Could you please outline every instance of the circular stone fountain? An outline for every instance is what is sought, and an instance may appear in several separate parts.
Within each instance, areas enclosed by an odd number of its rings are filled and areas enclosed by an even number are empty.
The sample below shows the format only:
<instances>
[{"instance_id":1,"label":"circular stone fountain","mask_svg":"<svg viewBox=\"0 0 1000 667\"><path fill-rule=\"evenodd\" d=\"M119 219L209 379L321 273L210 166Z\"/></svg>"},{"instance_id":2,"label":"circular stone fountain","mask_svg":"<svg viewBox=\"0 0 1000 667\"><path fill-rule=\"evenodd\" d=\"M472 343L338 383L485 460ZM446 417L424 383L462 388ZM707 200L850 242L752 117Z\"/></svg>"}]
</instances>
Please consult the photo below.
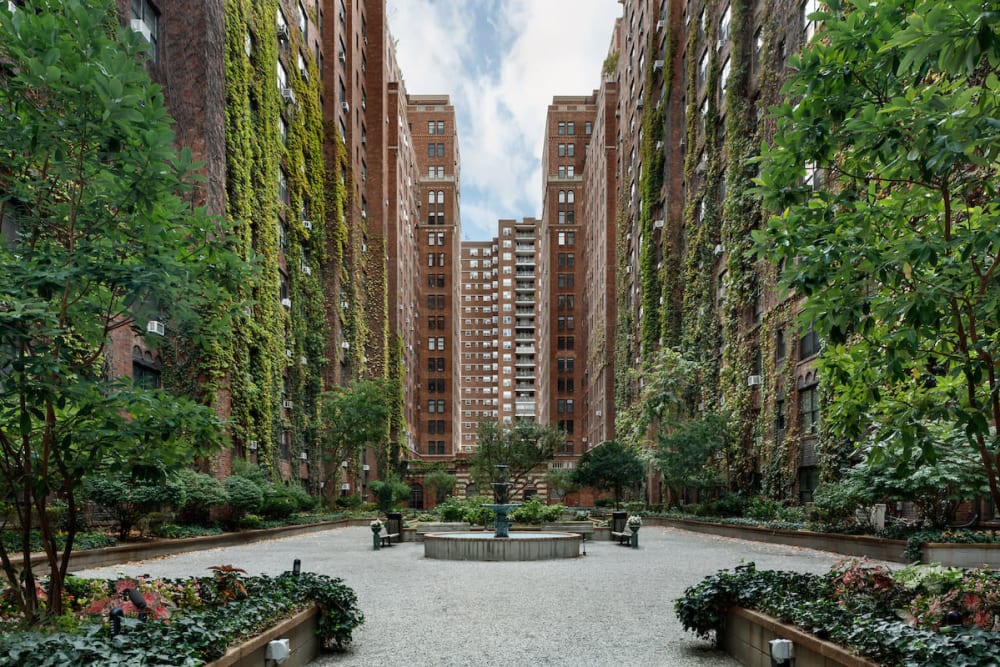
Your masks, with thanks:
<instances>
[{"instance_id":1,"label":"circular stone fountain","mask_svg":"<svg viewBox=\"0 0 1000 667\"><path fill-rule=\"evenodd\" d=\"M509 466L497 465L499 481L493 483L495 503L484 506L495 512L494 533L472 532L429 533L424 536L425 557L437 559L489 561L521 561L579 557L582 535L573 533L547 532L509 533L509 512L519 504L508 503L510 483L506 479Z\"/></svg>"}]
</instances>

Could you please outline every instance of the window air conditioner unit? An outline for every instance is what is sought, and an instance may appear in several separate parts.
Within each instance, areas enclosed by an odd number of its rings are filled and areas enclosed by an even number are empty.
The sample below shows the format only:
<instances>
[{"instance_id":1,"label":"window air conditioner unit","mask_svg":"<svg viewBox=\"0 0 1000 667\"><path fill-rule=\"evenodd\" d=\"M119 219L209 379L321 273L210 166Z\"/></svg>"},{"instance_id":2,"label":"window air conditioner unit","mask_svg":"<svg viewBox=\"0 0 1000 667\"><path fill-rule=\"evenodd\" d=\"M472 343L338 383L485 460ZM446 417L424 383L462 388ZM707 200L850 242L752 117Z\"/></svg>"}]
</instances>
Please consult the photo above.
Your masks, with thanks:
<instances>
[{"instance_id":1,"label":"window air conditioner unit","mask_svg":"<svg viewBox=\"0 0 1000 667\"><path fill-rule=\"evenodd\" d=\"M761 384L761 375L749 375L747 379L747 385L751 387L758 386Z\"/></svg>"},{"instance_id":2,"label":"window air conditioner unit","mask_svg":"<svg viewBox=\"0 0 1000 667\"><path fill-rule=\"evenodd\" d=\"M140 33L147 42L152 43L152 36L150 28L144 20L140 19L132 19L130 25L132 31Z\"/></svg>"},{"instance_id":3,"label":"window air conditioner unit","mask_svg":"<svg viewBox=\"0 0 1000 667\"><path fill-rule=\"evenodd\" d=\"M286 358L292 358L292 353L291 349L286 348L285 352Z\"/></svg>"},{"instance_id":4,"label":"window air conditioner unit","mask_svg":"<svg viewBox=\"0 0 1000 667\"><path fill-rule=\"evenodd\" d=\"M361 138L361 143L364 145L368 144L367 143L367 139L366 135L363 135Z\"/></svg>"},{"instance_id":5,"label":"window air conditioner unit","mask_svg":"<svg viewBox=\"0 0 1000 667\"><path fill-rule=\"evenodd\" d=\"M258 441L256 440L250 440L248 443L248 449L254 451L258 449Z\"/></svg>"},{"instance_id":6,"label":"window air conditioner unit","mask_svg":"<svg viewBox=\"0 0 1000 667\"><path fill-rule=\"evenodd\" d=\"M655 71L662 70L664 66L664 60L655 60L653 66L653 70Z\"/></svg>"},{"instance_id":7,"label":"window air conditioner unit","mask_svg":"<svg viewBox=\"0 0 1000 667\"><path fill-rule=\"evenodd\" d=\"M311 276L312 271L310 266L306 264L302 264L301 269L302 273L307 276Z\"/></svg>"},{"instance_id":8,"label":"window air conditioner unit","mask_svg":"<svg viewBox=\"0 0 1000 667\"><path fill-rule=\"evenodd\" d=\"M350 484L348 483L342 483L341 486L341 490L344 491L349 491L350 489Z\"/></svg>"},{"instance_id":9,"label":"window air conditioner unit","mask_svg":"<svg viewBox=\"0 0 1000 667\"><path fill-rule=\"evenodd\" d=\"M602 417L602 411L600 410L596 410L595 412L595 416L600 417Z\"/></svg>"},{"instance_id":10,"label":"window air conditioner unit","mask_svg":"<svg viewBox=\"0 0 1000 667\"><path fill-rule=\"evenodd\" d=\"M346 350L350 349L350 343L347 341L343 341L341 344L342 349Z\"/></svg>"},{"instance_id":11,"label":"window air conditioner unit","mask_svg":"<svg viewBox=\"0 0 1000 667\"><path fill-rule=\"evenodd\" d=\"M313 225L312 221L308 220L303 220L302 222L303 228L307 230L311 230L313 229Z\"/></svg>"},{"instance_id":12,"label":"window air conditioner unit","mask_svg":"<svg viewBox=\"0 0 1000 667\"><path fill-rule=\"evenodd\" d=\"M659 19L656 25L657 30L663 30L665 26L665 20L663 19Z\"/></svg>"},{"instance_id":13,"label":"window air conditioner unit","mask_svg":"<svg viewBox=\"0 0 1000 667\"><path fill-rule=\"evenodd\" d=\"M155 334L161 336L165 336L165 327L163 323L159 321L155 320L150 320L147 324L147 332Z\"/></svg>"},{"instance_id":14,"label":"window air conditioner unit","mask_svg":"<svg viewBox=\"0 0 1000 667\"><path fill-rule=\"evenodd\" d=\"M714 251L716 255L720 255L724 252L724 248L722 244L717 244L715 247Z\"/></svg>"},{"instance_id":15,"label":"window air conditioner unit","mask_svg":"<svg viewBox=\"0 0 1000 667\"><path fill-rule=\"evenodd\" d=\"M341 467L343 468L347 468L348 466L348 461L346 460L342 460Z\"/></svg>"},{"instance_id":16,"label":"window air conditioner unit","mask_svg":"<svg viewBox=\"0 0 1000 667\"><path fill-rule=\"evenodd\" d=\"M293 401L289 400L283 400L282 403L282 407L285 409L292 409L293 407Z\"/></svg>"},{"instance_id":17,"label":"window air conditioner unit","mask_svg":"<svg viewBox=\"0 0 1000 667\"><path fill-rule=\"evenodd\" d=\"M300 364L304 366L308 364L308 360L306 356L300 356Z\"/></svg>"},{"instance_id":18,"label":"window air conditioner unit","mask_svg":"<svg viewBox=\"0 0 1000 667\"><path fill-rule=\"evenodd\" d=\"M293 89L289 88L282 88L280 92L282 99L287 103L295 103L295 95Z\"/></svg>"},{"instance_id":19,"label":"window air conditioner unit","mask_svg":"<svg viewBox=\"0 0 1000 667\"><path fill-rule=\"evenodd\" d=\"M348 101L344 101L340 104L342 109L345 113L349 113L350 109Z\"/></svg>"},{"instance_id":20,"label":"window air conditioner unit","mask_svg":"<svg viewBox=\"0 0 1000 667\"><path fill-rule=\"evenodd\" d=\"M290 298L282 298L281 301L281 305L286 308L290 309L292 304Z\"/></svg>"},{"instance_id":21,"label":"window air conditioner unit","mask_svg":"<svg viewBox=\"0 0 1000 667\"><path fill-rule=\"evenodd\" d=\"M654 221L653 228L656 229L661 229L663 228L665 223L663 219L658 219Z\"/></svg>"},{"instance_id":22,"label":"window air conditioner unit","mask_svg":"<svg viewBox=\"0 0 1000 667\"><path fill-rule=\"evenodd\" d=\"M301 452L300 455L300 459L304 461L308 459L308 455L307 452Z\"/></svg>"},{"instance_id":23,"label":"window air conditioner unit","mask_svg":"<svg viewBox=\"0 0 1000 667\"><path fill-rule=\"evenodd\" d=\"M346 63L346 55L342 50L338 55L338 59L339 59L341 63Z\"/></svg>"},{"instance_id":24,"label":"window air conditioner unit","mask_svg":"<svg viewBox=\"0 0 1000 667\"><path fill-rule=\"evenodd\" d=\"M283 43L287 43L289 39L289 28L287 24L277 24L276 29L277 37L278 41Z\"/></svg>"}]
</instances>

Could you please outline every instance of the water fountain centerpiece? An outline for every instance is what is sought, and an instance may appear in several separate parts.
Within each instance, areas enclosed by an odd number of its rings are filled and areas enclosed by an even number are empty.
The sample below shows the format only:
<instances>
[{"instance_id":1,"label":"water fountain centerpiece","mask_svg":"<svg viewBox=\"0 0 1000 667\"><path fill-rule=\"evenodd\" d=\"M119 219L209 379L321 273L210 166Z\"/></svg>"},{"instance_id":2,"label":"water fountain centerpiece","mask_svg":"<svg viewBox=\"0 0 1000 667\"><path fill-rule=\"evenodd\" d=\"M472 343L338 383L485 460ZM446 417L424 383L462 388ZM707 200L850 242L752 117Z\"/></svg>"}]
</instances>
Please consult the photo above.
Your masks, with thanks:
<instances>
[{"instance_id":1,"label":"water fountain centerpiece","mask_svg":"<svg viewBox=\"0 0 1000 667\"><path fill-rule=\"evenodd\" d=\"M510 487L514 485L508 480L509 470L509 465L497 464L497 480L491 484L494 490L494 504L484 505L495 513L494 528L494 538L509 538L509 512L520 505L519 503L509 503Z\"/></svg>"}]
</instances>

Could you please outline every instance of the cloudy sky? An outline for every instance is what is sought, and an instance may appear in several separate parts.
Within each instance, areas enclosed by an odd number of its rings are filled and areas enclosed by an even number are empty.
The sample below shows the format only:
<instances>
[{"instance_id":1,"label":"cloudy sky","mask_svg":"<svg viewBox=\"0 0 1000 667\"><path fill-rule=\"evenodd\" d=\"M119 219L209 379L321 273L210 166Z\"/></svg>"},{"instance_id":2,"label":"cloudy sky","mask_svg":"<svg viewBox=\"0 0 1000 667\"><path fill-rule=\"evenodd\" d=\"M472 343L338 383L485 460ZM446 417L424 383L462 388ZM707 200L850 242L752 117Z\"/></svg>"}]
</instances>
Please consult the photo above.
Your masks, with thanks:
<instances>
[{"instance_id":1,"label":"cloudy sky","mask_svg":"<svg viewBox=\"0 0 1000 667\"><path fill-rule=\"evenodd\" d=\"M542 187L540 164L545 115L553 95L589 95L599 84L601 67L609 47L615 18L621 14L618 0L387 0L388 19L408 93L415 94L449 94L457 115L460 148L463 240L487 240L495 235L497 219L540 216Z\"/></svg>"}]
</instances>

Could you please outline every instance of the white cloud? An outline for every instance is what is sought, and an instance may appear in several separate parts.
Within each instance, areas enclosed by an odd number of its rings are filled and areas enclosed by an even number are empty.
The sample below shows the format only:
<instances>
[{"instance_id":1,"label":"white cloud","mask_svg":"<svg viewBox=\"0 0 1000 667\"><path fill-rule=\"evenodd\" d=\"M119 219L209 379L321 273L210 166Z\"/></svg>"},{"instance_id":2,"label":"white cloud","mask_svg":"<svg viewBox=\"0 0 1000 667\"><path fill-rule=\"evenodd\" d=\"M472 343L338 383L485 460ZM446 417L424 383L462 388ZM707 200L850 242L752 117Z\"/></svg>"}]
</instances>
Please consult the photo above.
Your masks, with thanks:
<instances>
[{"instance_id":1,"label":"white cloud","mask_svg":"<svg viewBox=\"0 0 1000 667\"><path fill-rule=\"evenodd\" d=\"M450 94L457 113L462 168L463 238L485 239L495 234L497 219L540 215L542 185L539 164L547 108L554 95L587 95L599 84L600 72L620 5L614 0L509 0L501 3L472 0L390 0L389 9L390 30L397 41L397 54L408 92L416 94Z\"/></svg>"}]
</instances>

